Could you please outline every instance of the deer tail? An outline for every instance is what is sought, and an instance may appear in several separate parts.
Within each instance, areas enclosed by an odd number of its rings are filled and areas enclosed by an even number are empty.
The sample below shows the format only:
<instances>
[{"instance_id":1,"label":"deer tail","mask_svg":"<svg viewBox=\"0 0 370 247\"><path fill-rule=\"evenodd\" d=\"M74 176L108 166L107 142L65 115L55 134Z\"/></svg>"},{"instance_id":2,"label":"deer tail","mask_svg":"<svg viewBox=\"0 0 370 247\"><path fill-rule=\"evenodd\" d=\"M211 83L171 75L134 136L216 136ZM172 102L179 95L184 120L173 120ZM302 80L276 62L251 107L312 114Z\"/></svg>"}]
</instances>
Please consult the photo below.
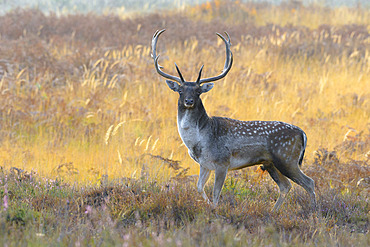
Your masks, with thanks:
<instances>
[{"instance_id":1,"label":"deer tail","mask_svg":"<svg viewBox=\"0 0 370 247\"><path fill-rule=\"evenodd\" d=\"M299 160L299 163L298 163L300 167L302 164L302 162L304 157L307 141L307 137L305 133L304 132L303 130L302 132L302 138L303 140L302 145L302 149Z\"/></svg>"}]
</instances>

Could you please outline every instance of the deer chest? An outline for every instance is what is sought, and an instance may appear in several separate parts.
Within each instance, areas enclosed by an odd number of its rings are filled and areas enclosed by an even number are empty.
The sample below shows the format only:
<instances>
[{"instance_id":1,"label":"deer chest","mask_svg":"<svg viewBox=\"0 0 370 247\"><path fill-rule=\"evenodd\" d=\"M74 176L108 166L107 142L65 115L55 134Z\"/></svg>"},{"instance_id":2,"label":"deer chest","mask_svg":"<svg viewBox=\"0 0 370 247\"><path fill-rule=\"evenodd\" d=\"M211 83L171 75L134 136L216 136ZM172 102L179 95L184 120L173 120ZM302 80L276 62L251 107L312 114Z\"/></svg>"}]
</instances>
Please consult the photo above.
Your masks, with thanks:
<instances>
[{"instance_id":1,"label":"deer chest","mask_svg":"<svg viewBox=\"0 0 370 247\"><path fill-rule=\"evenodd\" d=\"M183 118L178 118L178 122L177 123L178 127L178 131L183 142L188 149L191 157L198 162L199 162L199 158L202 152L203 147L202 143L203 143L204 138L201 133L198 126L195 121L191 121L190 117L188 114L184 114Z\"/></svg>"},{"instance_id":2,"label":"deer chest","mask_svg":"<svg viewBox=\"0 0 370 247\"><path fill-rule=\"evenodd\" d=\"M200 142L199 129L197 125L194 121L191 121L189 114L184 114L184 116L183 117L178 119L178 124L177 122L178 127L178 131L182 140L187 147L191 148Z\"/></svg>"}]
</instances>

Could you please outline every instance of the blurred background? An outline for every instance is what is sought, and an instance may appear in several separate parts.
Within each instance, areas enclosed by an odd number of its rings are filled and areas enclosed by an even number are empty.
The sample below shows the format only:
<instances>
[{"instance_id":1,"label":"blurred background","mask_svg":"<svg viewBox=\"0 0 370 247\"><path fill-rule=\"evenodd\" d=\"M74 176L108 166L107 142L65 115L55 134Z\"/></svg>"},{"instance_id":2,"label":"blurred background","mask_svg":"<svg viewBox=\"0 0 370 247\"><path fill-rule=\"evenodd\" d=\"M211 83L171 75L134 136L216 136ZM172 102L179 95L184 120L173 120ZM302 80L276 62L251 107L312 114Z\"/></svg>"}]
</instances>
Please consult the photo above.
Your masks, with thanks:
<instances>
[{"instance_id":1,"label":"blurred background","mask_svg":"<svg viewBox=\"0 0 370 247\"><path fill-rule=\"evenodd\" d=\"M134 12L151 12L163 9L167 10L172 9L184 8L187 6L192 6L210 2L206 0L91 0L93 1L85 0L7 0L0 0L0 15L10 10L18 7L23 8L36 8L46 13L52 11L59 14L64 13L75 13L77 12L82 13L93 12L101 14L110 12L124 14L128 14ZM246 0L238 2L250 3L255 2L260 2L269 3L277 5L290 2L298 4L302 4L306 5L315 4L328 7L336 7L343 6L354 7L360 5L367 7L369 6L369 1L363 0L284 0L271 0L259 1Z\"/></svg>"}]
</instances>

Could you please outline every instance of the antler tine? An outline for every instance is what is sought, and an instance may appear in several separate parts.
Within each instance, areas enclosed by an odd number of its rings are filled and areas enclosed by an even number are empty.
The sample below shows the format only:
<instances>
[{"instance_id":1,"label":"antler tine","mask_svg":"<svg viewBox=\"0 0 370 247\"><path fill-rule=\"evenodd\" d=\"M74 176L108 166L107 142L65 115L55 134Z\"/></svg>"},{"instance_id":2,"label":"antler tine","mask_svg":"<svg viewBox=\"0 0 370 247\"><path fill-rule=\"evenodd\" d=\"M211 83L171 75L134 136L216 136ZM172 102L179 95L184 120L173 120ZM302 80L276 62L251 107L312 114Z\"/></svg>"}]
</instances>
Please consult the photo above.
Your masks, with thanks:
<instances>
[{"instance_id":1,"label":"antler tine","mask_svg":"<svg viewBox=\"0 0 370 247\"><path fill-rule=\"evenodd\" d=\"M200 84L200 80L202 72L204 65L202 65L199 71L199 73L196 83L199 84Z\"/></svg>"},{"instance_id":2,"label":"antler tine","mask_svg":"<svg viewBox=\"0 0 370 247\"><path fill-rule=\"evenodd\" d=\"M231 46L231 42L229 34L225 31L224 33L225 33L228 38L228 42Z\"/></svg>"},{"instance_id":3,"label":"antler tine","mask_svg":"<svg viewBox=\"0 0 370 247\"><path fill-rule=\"evenodd\" d=\"M175 66L178 73L182 82L186 82L185 81L181 73L179 68L178 67L176 63L175 62Z\"/></svg>"},{"instance_id":4,"label":"antler tine","mask_svg":"<svg viewBox=\"0 0 370 247\"><path fill-rule=\"evenodd\" d=\"M156 46L158 38L160 35L162 33L166 30L164 29L160 30L156 30L156 31L153 36L152 39L152 52L151 56L154 60L157 57L156 52Z\"/></svg>"},{"instance_id":5,"label":"antler tine","mask_svg":"<svg viewBox=\"0 0 370 247\"><path fill-rule=\"evenodd\" d=\"M201 79L199 82L199 84L207 82L215 81L221 79L227 75L227 74L230 70L232 66L233 60L233 55L230 49L231 43L229 35L226 31L225 33L228 39L227 41L221 34L217 33L216 34L224 41L226 49L226 58L224 68L221 74L217 76L208 78Z\"/></svg>"},{"instance_id":6,"label":"antler tine","mask_svg":"<svg viewBox=\"0 0 370 247\"><path fill-rule=\"evenodd\" d=\"M164 29L160 30L157 30L154 34L152 40L152 52L151 57L154 59L155 67L158 73L162 76L168 79L176 81L182 84L182 78L180 80L180 78L166 73L161 70L163 67L158 64L159 54L157 57L156 52L156 47L158 39L158 37L166 30ZM181 78L183 76L180 74Z\"/></svg>"},{"instance_id":7,"label":"antler tine","mask_svg":"<svg viewBox=\"0 0 370 247\"><path fill-rule=\"evenodd\" d=\"M226 41L226 40L221 34L217 33L216 34L225 42L226 48L226 58L224 68L224 72L227 68L229 64L230 60L230 56L231 50L230 51L231 44L230 37L228 33L226 32L224 32L228 38L228 41Z\"/></svg>"},{"instance_id":8,"label":"antler tine","mask_svg":"<svg viewBox=\"0 0 370 247\"><path fill-rule=\"evenodd\" d=\"M164 29L162 30L156 30L156 31L153 36L152 39L152 52L151 57L155 60L157 56L156 55L156 46L157 40L160 34L166 30ZM158 63L159 68L163 68L163 66L160 66Z\"/></svg>"}]
</instances>

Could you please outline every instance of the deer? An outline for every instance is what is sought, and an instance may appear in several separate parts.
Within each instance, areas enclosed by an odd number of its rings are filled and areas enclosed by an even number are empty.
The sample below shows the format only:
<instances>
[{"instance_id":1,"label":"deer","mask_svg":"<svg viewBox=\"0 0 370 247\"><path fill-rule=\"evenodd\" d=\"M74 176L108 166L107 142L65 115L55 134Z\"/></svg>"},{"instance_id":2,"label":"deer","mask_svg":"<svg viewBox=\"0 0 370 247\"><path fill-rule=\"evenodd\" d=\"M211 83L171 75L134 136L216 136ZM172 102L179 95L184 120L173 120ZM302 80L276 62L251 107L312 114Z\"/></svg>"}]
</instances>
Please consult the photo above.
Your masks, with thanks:
<instances>
[{"instance_id":1,"label":"deer","mask_svg":"<svg viewBox=\"0 0 370 247\"><path fill-rule=\"evenodd\" d=\"M268 172L279 188L279 196L271 212L279 210L292 186L289 179L301 186L306 190L310 197L310 202L312 206L316 205L314 185L314 180L303 173L300 168L302 164L307 142L307 137L304 131L298 127L291 124L279 121L243 121L222 117L209 117L200 97L204 93L210 91L214 86L213 82L224 78L231 69L233 62L233 54L230 49L231 45L229 34L225 32L227 38L216 32L218 37L222 39L226 47L226 60L221 74L208 78L201 78L203 66L201 66L196 82L185 81L176 62L175 65L178 76L171 75L162 71L163 67L158 64L159 56L156 52L158 38L166 29L154 32L152 40L152 57L154 61L155 68L159 75L167 79L166 83L171 90L178 93L177 125L179 134L188 151L190 156L200 167L197 189L204 199L216 209L228 170L236 170L256 165L261 165L261 169ZM204 190L205 185L209 178L212 170L215 174L213 193L213 205L210 201Z\"/></svg>"}]
</instances>

